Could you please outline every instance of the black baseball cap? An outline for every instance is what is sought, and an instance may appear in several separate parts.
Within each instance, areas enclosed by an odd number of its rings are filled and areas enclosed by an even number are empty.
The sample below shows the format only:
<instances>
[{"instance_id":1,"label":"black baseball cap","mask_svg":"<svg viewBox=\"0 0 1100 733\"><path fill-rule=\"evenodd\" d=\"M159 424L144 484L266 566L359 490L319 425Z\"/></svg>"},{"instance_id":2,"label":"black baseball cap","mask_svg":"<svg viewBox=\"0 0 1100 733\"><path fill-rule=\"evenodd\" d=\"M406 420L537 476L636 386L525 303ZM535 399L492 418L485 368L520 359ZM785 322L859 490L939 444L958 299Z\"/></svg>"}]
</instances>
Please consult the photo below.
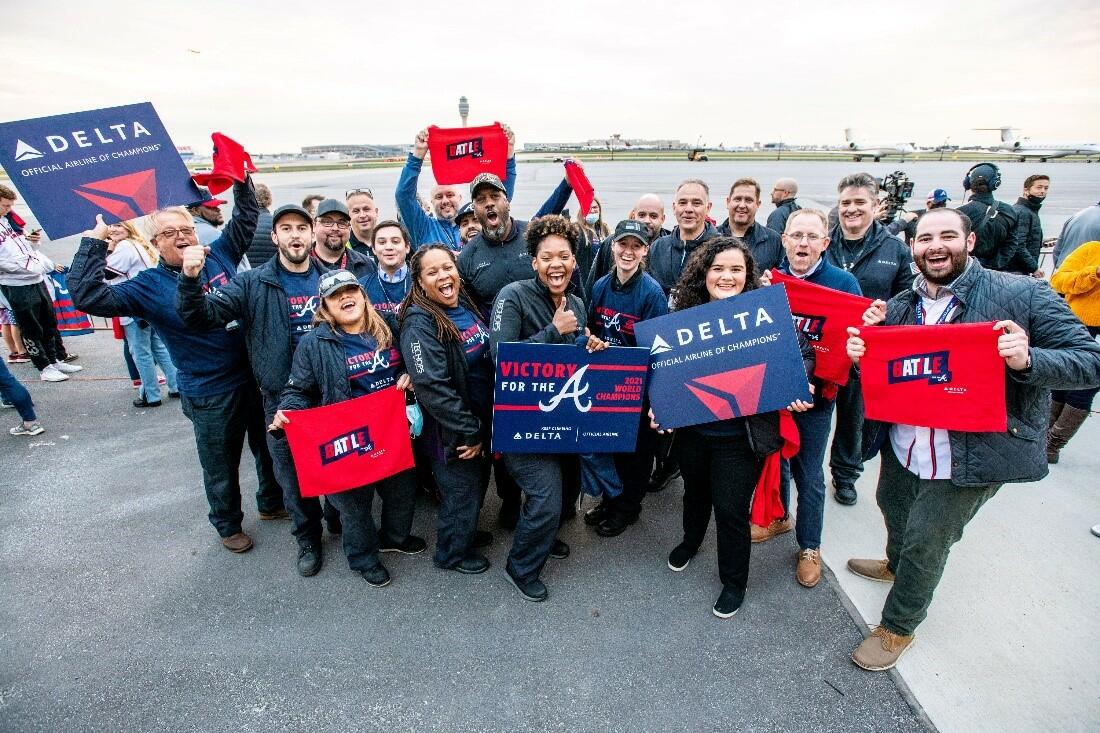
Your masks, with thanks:
<instances>
[{"instance_id":1,"label":"black baseball cap","mask_svg":"<svg viewBox=\"0 0 1100 733\"><path fill-rule=\"evenodd\" d=\"M456 225L467 215L474 216L475 212L472 202L465 202L458 210L453 220Z\"/></svg>"},{"instance_id":2,"label":"black baseball cap","mask_svg":"<svg viewBox=\"0 0 1100 733\"><path fill-rule=\"evenodd\" d=\"M645 245L649 245L649 231L647 226L641 222L634 220L628 219L619 222L616 226L611 242L616 242L628 237L634 237L638 239Z\"/></svg>"},{"instance_id":3,"label":"black baseball cap","mask_svg":"<svg viewBox=\"0 0 1100 733\"><path fill-rule=\"evenodd\" d=\"M322 201L318 204L316 211L316 217L319 218L324 215L333 213L337 213L350 220L350 215L346 205L338 200L329 198Z\"/></svg>"},{"instance_id":4,"label":"black baseball cap","mask_svg":"<svg viewBox=\"0 0 1100 733\"><path fill-rule=\"evenodd\" d=\"M323 298L328 297L343 288L351 286L359 287L362 290L362 285L353 273L344 269L338 269L324 273L319 282L319 295Z\"/></svg>"},{"instance_id":5,"label":"black baseball cap","mask_svg":"<svg viewBox=\"0 0 1100 733\"><path fill-rule=\"evenodd\" d=\"M487 185L507 194L507 190L504 184L499 177L491 173L482 173L477 176L471 181L470 188L470 194L472 199L475 195L478 188L483 185Z\"/></svg>"},{"instance_id":6,"label":"black baseball cap","mask_svg":"<svg viewBox=\"0 0 1100 733\"><path fill-rule=\"evenodd\" d=\"M277 208L273 214L272 219L272 227L276 224L280 218L288 214L297 214L303 218L312 225L313 221L313 217L305 209L298 205L292 204L287 204Z\"/></svg>"}]
</instances>

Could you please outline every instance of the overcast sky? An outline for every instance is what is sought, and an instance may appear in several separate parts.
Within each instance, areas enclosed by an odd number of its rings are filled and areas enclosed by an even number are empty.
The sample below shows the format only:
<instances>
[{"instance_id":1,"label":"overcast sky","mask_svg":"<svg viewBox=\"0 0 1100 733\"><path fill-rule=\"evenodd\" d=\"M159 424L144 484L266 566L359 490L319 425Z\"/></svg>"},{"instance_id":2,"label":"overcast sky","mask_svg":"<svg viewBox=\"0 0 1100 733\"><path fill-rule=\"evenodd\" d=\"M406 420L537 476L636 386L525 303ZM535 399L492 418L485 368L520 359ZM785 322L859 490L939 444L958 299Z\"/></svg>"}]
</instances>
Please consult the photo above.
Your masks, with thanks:
<instances>
[{"instance_id":1,"label":"overcast sky","mask_svg":"<svg viewBox=\"0 0 1100 733\"><path fill-rule=\"evenodd\" d=\"M726 1L620 2L559 0L550 3L332 2L127 2L104 0L94 3L7 0L0 9L4 70L0 80L0 108L5 121L152 100L177 144L208 149L210 131L224 131L255 152L296 152L301 145L332 143L407 143L426 124L458 125L457 97L471 100L470 125L500 120L511 124L521 142L569 142L610 135L744 145L758 142L841 143L845 127L856 127L867 142L995 143L997 132L975 132L970 128L1014 125L1033 138L1056 141L1100 141L1100 3L1088 0L978 0L966 4L841 1L739 4Z\"/></svg>"}]
</instances>

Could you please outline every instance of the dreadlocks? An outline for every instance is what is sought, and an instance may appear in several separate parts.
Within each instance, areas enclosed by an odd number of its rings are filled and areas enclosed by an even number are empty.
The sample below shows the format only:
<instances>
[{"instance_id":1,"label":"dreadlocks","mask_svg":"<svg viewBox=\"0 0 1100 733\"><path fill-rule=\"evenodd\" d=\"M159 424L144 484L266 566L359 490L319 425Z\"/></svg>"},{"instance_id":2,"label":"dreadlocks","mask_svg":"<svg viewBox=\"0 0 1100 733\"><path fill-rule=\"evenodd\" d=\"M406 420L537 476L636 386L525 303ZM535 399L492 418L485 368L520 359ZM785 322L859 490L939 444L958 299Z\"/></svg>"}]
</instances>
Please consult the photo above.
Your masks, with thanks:
<instances>
[{"instance_id":1,"label":"dreadlocks","mask_svg":"<svg viewBox=\"0 0 1100 733\"><path fill-rule=\"evenodd\" d=\"M461 332L444 312L441 305L429 298L420 282L423 258L428 253L436 251L445 253L456 266L456 280L458 281L459 303L477 315L478 310L462 284L461 278L457 275L457 264L454 252L446 245L435 243L421 246L409 260L409 272L408 276L411 280L411 286L401 305L399 319L399 323L403 327L410 303L416 305L432 316L436 325L438 338L442 341L452 340L462 341Z\"/></svg>"}]
</instances>

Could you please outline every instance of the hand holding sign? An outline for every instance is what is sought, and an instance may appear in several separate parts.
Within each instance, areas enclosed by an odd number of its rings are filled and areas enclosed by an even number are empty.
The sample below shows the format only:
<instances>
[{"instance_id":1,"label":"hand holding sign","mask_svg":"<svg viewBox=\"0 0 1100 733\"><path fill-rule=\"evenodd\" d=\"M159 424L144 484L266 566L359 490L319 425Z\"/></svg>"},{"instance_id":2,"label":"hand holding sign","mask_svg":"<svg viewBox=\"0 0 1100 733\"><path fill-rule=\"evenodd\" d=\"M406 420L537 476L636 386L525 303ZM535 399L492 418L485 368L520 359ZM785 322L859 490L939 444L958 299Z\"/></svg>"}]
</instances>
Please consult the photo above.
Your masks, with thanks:
<instances>
[{"instance_id":1,"label":"hand holding sign","mask_svg":"<svg viewBox=\"0 0 1100 733\"><path fill-rule=\"evenodd\" d=\"M423 129L418 132L414 140L413 156L421 160L423 160L427 155L429 149L428 146L428 141L429 133L427 129Z\"/></svg>"},{"instance_id":2,"label":"hand holding sign","mask_svg":"<svg viewBox=\"0 0 1100 733\"><path fill-rule=\"evenodd\" d=\"M579 324L576 315L571 311L567 310L567 298L563 297L559 306L555 312L553 317L552 324L559 334L565 335L577 332L579 329Z\"/></svg>"},{"instance_id":3,"label":"hand holding sign","mask_svg":"<svg viewBox=\"0 0 1100 733\"><path fill-rule=\"evenodd\" d=\"M846 329L849 336L846 345L846 350L848 357L852 360L853 364L858 364L860 359L866 354L866 346L864 341L860 336L860 332L858 328L850 327Z\"/></svg>"},{"instance_id":4,"label":"hand holding sign","mask_svg":"<svg viewBox=\"0 0 1100 733\"><path fill-rule=\"evenodd\" d=\"M863 325L868 326L877 325L885 321L886 311L886 302L880 299L872 302L862 317Z\"/></svg>"},{"instance_id":5,"label":"hand holding sign","mask_svg":"<svg viewBox=\"0 0 1100 733\"><path fill-rule=\"evenodd\" d=\"M184 251L182 263L182 271L185 276L193 278L199 275L205 262L206 256L210 249L208 246L196 244L187 247Z\"/></svg>"}]
</instances>

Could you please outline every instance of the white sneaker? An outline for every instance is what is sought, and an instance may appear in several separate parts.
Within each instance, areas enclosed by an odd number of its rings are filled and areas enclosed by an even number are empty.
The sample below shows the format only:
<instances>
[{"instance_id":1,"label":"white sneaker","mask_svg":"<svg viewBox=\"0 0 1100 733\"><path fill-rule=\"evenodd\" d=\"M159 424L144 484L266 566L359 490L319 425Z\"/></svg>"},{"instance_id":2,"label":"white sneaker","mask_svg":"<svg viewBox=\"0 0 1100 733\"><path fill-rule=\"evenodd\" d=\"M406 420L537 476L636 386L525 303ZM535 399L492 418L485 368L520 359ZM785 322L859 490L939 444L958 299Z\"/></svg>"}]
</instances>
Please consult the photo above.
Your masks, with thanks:
<instances>
[{"instance_id":1,"label":"white sneaker","mask_svg":"<svg viewBox=\"0 0 1100 733\"><path fill-rule=\"evenodd\" d=\"M57 365L50 365L40 371L40 380L48 382L55 382L66 381L69 377L64 373L55 367Z\"/></svg>"},{"instance_id":2,"label":"white sneaker","mask_svg":"<svg viewBox=\"0 0 1100 733\"><path fill-rule=\"evenodd\" d=\"M75 373L83 370L83 367L78 365L61 362L55 362L52 366L62 373L67 374Z\"/></svg>"}]
</instances>

